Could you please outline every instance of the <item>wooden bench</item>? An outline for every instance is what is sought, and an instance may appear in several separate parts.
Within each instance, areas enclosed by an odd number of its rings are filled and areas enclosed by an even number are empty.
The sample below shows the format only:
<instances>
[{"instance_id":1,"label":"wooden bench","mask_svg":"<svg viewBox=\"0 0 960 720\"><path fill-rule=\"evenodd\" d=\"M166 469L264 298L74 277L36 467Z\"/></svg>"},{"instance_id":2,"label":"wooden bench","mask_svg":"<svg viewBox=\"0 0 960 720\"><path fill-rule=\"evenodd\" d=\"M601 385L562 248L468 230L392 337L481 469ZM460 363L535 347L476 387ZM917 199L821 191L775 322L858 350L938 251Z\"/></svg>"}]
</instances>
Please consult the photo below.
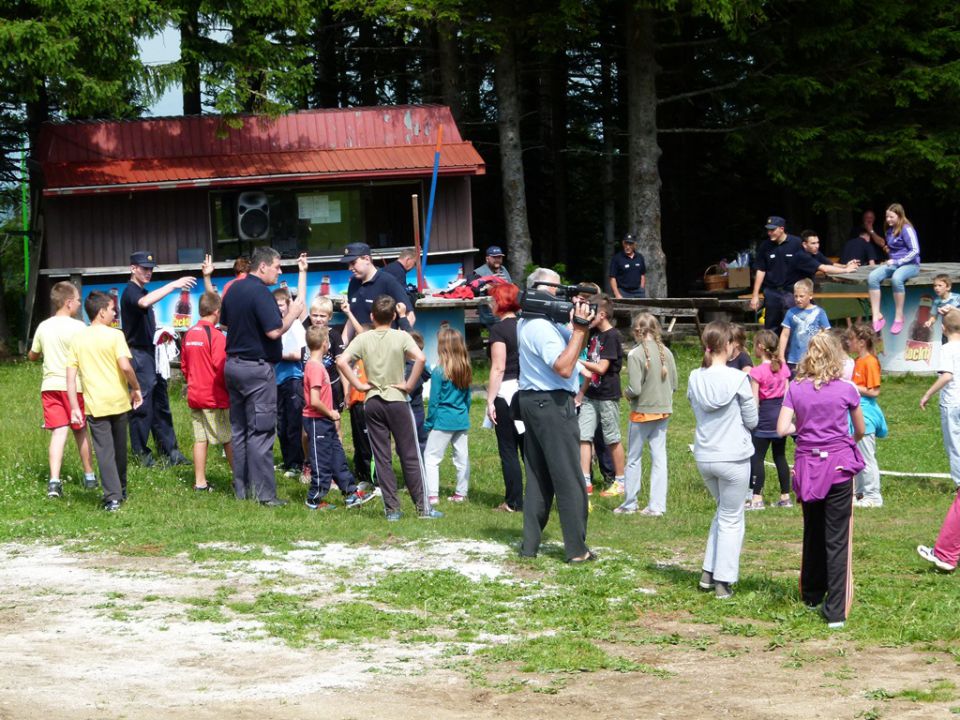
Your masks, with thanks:
<instances>
[{"instance_id":1,"label":"wooden bench","mask_svg":"<svg viewBox=\"0 0 960 720\"><path fill-rule=\"evenodd\" d=\"M673 333L677 320L681 318L691 318L696 329L697 337L702 336L702 328L700 322L699 309L695 307L681 307L674 303L662 304L654 304L656 300L644 302L642 305L634 302L623 302L617 298L613 300L615 318L626 318L627 324L619 326L629 332L631 317L638 312L648 312L659 319L664 335L668 336Z\"/></svg>"}]
</instances>

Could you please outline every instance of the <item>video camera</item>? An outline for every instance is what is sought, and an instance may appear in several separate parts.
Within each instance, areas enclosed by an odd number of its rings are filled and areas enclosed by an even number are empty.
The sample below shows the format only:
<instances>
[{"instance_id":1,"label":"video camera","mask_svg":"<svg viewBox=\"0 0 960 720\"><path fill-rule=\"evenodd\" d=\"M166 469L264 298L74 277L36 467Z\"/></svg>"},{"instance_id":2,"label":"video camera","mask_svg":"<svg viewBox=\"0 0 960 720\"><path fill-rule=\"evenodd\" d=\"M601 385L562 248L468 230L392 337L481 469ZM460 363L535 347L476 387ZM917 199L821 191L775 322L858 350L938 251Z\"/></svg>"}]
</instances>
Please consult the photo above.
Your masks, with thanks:
<instances>
[{"instance_id":1,"label":"video camera","mask_svg":"<svg viewBox=\"0 0 960 720\"><path fill-rule=\"evenodd\" d=\"M537 282L533 288L524 290L520 295L521 317L528 319L546 319L559 324L569 323L574 304L571 299L580 295L595 295L596 288L590 285L577 285L571 286L548 282ZM536 288L542 286L557 288L555 295ZM591 302L590 309L595 314L598 306Z\"/></svg>"}]
</instances>

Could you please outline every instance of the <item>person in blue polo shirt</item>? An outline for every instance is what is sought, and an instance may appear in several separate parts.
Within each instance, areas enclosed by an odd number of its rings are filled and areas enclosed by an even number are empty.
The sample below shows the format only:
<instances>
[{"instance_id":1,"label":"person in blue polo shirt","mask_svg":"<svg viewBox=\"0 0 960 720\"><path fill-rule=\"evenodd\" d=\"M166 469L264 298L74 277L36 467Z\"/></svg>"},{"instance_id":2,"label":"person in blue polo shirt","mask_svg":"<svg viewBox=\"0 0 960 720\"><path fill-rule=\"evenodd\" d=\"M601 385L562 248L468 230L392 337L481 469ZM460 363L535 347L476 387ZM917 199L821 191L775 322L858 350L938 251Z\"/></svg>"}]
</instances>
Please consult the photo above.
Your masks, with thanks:
<instances>
[{"instance_id":1,"label":"person in blue polo shirt","mask_svg":"<svg viewBox=\"0 0 960 720\"><path fill-rule=\"evenodd\" d=\"M794 256L802 251L800 237L788 234L785 230L786 221L781 216L769 216L765 225L768 238L760 244L756 256L756 275L750 305L751 309L758 310L760 306L759 292L763 290L765 311L763 328L772 330L778 334L787 309L793 305L792 288L788 284L788 271Z\"/></svg>"},{"instance_id":2,"label":"person in blue polo shirt","mask_svg":"<svg viewBox=\"0 0 960 720\"><path fill-rule=\"evenodd\" d=\"M378 296L388 295L409 310L410 299L404 287L392 275L377 269L373 262L369 245L359 242L347 245L340 260L341 264L347 264L353 276L348 285L347 293L350 311L360 325L371 323L371 307ZM413 323L406 317L400 317L397 327L402 330L410 331ZM348 324L347 332L352 337L352 326Z\"/></svg>"},{"instance_id":3,"label":"person in blue polo shirt","mask_svg":"<svg viewBox=\"0 0 960 720\"><path fill-rule=\"evenodd\" d=\"M536 557L555 497L557 506L567 562L582 563L596 559L586 544L588 504L585 485L579 470L579 425L573 399L579 386L578 357L587 339L594 312L586 302L576 301L571 317L572 329L544 317L522 317L518 324L519 380L519 408L526 430L524 437L524 457L527 481L523 509L523 531L520 556ZM560 276L548 268L537 268L527 279L527 288L555 294L555 288L538 283L559 283Z\"/></svg>"},{"instance_id":4,"label":"person in blue polo shirt","mask_svg":"<svg viewBox=\"0 0 960 720\"><path fill-rule=\"evenodd\" d=\"M628 234L623 237L622 244L622 250L612 257L609 270L609 282L614 298L642 298L646 296L645 285L646 266L642 254L636 251L637 237L632 234Z\"/></svg>"}]
</instances>

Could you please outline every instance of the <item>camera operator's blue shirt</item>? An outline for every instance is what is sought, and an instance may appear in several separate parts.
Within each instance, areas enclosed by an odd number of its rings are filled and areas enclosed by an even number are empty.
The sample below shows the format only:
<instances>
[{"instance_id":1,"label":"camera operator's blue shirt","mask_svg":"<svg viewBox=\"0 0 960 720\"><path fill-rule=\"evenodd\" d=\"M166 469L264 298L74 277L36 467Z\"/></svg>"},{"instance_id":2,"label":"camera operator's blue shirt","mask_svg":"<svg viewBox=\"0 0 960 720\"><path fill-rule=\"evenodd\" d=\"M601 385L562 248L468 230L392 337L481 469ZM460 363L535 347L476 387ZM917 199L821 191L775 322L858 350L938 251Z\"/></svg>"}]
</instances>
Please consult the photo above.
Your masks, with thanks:
<instances>
[{"instance_id":1,"label":"camera operator's blue shirt","mask_svg":"<svg viewBox=\"0 0 960 720\"><path fill-rule=\"evenodd\" d=\"M519 376L519 389L545 391L562 390L574 394L578 391L580 377L578 372L574 372L570 378L563 378L553 367L557 359L566 347L572 333L568 328L542 318L530 319L520 318L518 322Z\"/></svg>"}]
</instances>

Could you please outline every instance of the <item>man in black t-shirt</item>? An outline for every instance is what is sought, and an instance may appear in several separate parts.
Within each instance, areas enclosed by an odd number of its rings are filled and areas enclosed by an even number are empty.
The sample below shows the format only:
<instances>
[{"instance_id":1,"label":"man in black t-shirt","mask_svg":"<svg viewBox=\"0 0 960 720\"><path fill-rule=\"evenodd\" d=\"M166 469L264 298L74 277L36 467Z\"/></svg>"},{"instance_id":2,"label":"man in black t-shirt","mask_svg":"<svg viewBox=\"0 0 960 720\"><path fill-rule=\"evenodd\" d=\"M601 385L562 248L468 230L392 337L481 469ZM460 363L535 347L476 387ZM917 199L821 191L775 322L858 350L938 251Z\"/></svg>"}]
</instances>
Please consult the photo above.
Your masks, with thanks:
<instances>
[{"instance_id":1,"label":"man in black t-shirt","mask_svg":"<svg viewBox=\"0 0 960 720\"><path fill-rule=\"evenodd\" d=\"M235 495L240 499L257 499L262 506L284 506L287 502L277 498L273 458L273 449L277 427L277 387L274 366L282 357L282 336L305 310L302 296L291 300L287 314L282 317L277 303L269 288L276 284L281 273L279 253L272 248L262 247L253 251L249 275L241 280L235 281L223 299L221 322L229 327L226 344L227 359L224 372L226 384L230 399L230 417L233 452L233 480ZM298 261L302 272L306 272L307 256L302 254Z\"/></svg>"},{"instance_id":2,"label":"man in black t-shirt","mask_svg":"<svg viewBox=\"0 0 960 720\"><path fill-rule=\"evenodd\" d=\"M591 471L594 438L598 423L602 429L604 442L611 452L614 466L614 485L606 492L606 496L624 495L625 456L620 431L620 405L621 391L619 374L623 363L623 349L620 334L610 321L614 310L612 300L602 295L597 305L596 315L591 324L592 330L587 349L587 359L580 364L590 375L583 383L580 391L583 401L580 407L580 445L581 467L588 493L592 492Z\"/></svg>"},{"instance_id":3,"label":"man in black t-shirt","mask_svg":"<svg viewBox=\"0 0 960 720\"><path fill-rule=\"evenodd\" d=\"M167 381L156 372L155 343L156 322L153 305L174 291L191 289L197 280L188 276L179 278L151 291L145 288L151 280L156 263L152 252L138 251L130 255L131 273L129 281L120 298L120 312L122 328L132 356L132 363L140 385L144 402L130 413L129 430L132 451L144 466L152 466L155 461L147 444L152 430L158 455L171 465L188 465L192 463L179 451L174 430L167 389Z\"/></svg>"},{"instance_id":4,"label":"man in black t-shirt","mask_svg":"<svg viewBox=\"0 0 960 720\"><path fill-rule=\"evenodd\" d=\"M818 271L828 275L851 273L859 267L859 261L853 260L845 264L834 263L819 251L820 240L817 234L811 230L804 230L801 234L801 245L802 251L793 256L788 268L786 283L791 289L793 284L799 280L805 278L813 280Z\"/></svg>"}]
</instances>

